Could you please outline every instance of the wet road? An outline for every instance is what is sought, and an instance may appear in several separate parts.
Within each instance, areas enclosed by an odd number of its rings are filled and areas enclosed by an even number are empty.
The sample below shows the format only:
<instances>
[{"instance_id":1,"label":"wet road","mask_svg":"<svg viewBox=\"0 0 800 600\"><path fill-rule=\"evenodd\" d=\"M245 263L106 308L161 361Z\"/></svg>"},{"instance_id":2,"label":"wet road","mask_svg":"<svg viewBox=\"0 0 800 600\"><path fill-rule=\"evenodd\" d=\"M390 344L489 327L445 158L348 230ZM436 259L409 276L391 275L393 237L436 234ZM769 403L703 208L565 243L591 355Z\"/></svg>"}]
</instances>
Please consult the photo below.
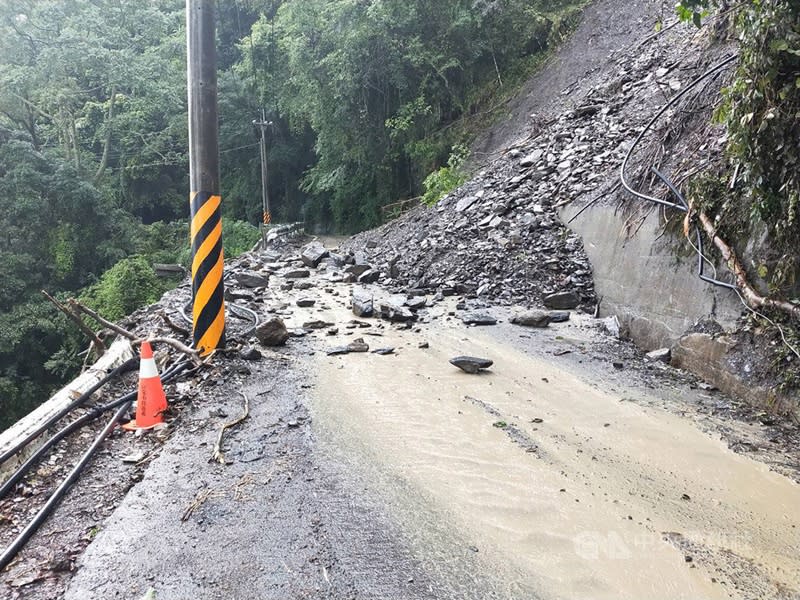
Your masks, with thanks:
<instances>
[{"instance_id":1,"label":"wet road","mask_svg":"<svg viewBox=\"0 0 800 600\"><path fill-rule=\"evenodd\" d=\"M599 335L587 324L577 321L529 331L505 323L489 328L468 328L450 315L451 305L434 306L417 330L403 330L371 319L371 328L349 329L348 284L318 284L315 308L294 308L293 300L310 292L275 292L275 299L287 302L287 326L298 326L311 318L335 322L339 333L297 341L255 363L223 367L177 431L86 552L65 598L138 598L152 585L161 600L184 598L527 598L793 598L800 589L800 486L755 461L730 451L715 433L701 431L696 422L661 408L663 402L631 374L604 375L591 365L582 343ZM251 418L227 437L228 466L207 463L218 426L241 411L241 390L253 400ZM374 348L392 346L396 353L385 356L368 353L327 356L324 350L361 336ZM447 363L457 353L484 356L496 361L490 372L468 376ZM566 345L574 350L557 361L544 350ZM677 386L671 402L696 392Z\"/></svg>"}]
</instances>

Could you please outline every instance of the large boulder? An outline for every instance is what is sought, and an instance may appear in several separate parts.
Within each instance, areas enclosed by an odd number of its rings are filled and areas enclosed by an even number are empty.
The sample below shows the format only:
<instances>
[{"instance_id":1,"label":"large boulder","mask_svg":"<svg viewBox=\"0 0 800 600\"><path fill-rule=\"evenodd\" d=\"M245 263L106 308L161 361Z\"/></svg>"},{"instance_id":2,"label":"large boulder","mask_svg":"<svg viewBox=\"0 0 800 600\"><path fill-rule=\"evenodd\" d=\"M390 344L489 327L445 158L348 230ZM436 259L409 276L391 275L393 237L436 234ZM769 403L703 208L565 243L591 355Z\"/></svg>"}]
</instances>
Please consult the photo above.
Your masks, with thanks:
<instances>
[{"instance_id":1,"label":"large boulder","mask_svg":"<svg viewBox=\"0 0 800 600\"><path fill-rule=\"evenodd\" d=\"M524 326L543 328L548 326L551 321L550 313L541 310L533 309L513 316L511 319L511 323Z\"/></svg>"},{"instance_id":2,"label":"large boulder","mask_svg":"<svg viewBox=\"0 0 800 600\"><path fill-rule=\"evenodd\" d=\"M374 309L373 296L365 290L358 288L353 288L351 300L353 313L359 317L369 317L373 315Z\"/></svg>"},{"instance_id":3,"label":"large boulder","mask_svg":"<svg viewBox=\"0 0 800 600\"><path fill-rule=\"evenodd\" d=\"M543 302L546 307L551 309L568 310L576 308L580 303L580 297L573 291L563 291L548 295L543 298Z\"/></svg>"},{"instance_id":4,"label":"large boulder","mask_svg":"<svg viewBox=\"0 0 800 600\"><path fill-rule=\"evenodd\" d=\"M303 247L301 253L301 261L307 266L313 268L317 268L322 260L329 255L329 251L325 249L323 245L318 242L312 242Z\"/></svg>"}]
</instances>

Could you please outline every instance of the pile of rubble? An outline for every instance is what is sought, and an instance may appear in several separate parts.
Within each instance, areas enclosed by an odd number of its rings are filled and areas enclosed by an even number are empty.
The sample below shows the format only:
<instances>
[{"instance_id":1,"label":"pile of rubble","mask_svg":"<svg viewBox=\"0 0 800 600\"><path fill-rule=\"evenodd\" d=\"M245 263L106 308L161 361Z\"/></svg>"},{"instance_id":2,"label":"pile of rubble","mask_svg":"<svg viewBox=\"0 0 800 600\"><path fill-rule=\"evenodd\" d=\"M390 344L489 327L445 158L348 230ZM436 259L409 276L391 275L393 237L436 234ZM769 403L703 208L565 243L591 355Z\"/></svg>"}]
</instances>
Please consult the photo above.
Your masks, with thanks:
<instances>
[{"instance_id":1,"label":"pile of rubble","mask_svg":"<svg viewBox=\"0 0 800 600\"><path fill-rule=\"evenodd\" d=\"M561 221L558 210L572 202L622 201L618 183L619 166L628 148L658 105L703 70L701 65L666 61L670 47L653 42L636 53L626 53L615 60L613 76L598 74L563 92L570 95L574 108L532 119L525 125L532 133L505 150L503 155L432 207L420 206L382 227L359 234L344 244L343 249L380 272L379 281L399 291L456 288L460 294L473 294L502 305L541 305L556 308L593 309L596 303L591 267L580 239ZM545 300L554 293L569 300L554 307ZM643 160L632 165L633 174L646 171Z\"/></svg>"}]
</instances>

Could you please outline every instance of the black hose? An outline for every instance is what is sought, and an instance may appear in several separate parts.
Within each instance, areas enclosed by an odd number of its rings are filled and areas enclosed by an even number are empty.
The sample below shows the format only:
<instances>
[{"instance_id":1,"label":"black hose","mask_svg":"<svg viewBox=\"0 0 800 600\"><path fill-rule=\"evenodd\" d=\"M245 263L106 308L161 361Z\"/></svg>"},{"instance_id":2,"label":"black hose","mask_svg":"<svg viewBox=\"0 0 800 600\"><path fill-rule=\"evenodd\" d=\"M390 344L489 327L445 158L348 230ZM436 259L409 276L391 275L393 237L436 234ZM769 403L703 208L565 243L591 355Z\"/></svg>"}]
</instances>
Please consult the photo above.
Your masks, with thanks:
<instances>
[{"instance_id":1,"label":"black hose","mask_svg":"<svg viewBox=\"0 0 800 600\"><path fill-rule=\"evenodd\" d=\"M99 381L64 408L52 416L40 426L12 448L4 452L0 457L0 465L17 454L26 446L57 422L75 409L81 406L99 389L109 381L137 367L139 362L139 357L134 357L123 363L111 371Z\"/></svg>"},{"instance_id":2,"label":"black hose","mask_svg":"<svg viewBox=\"0 0 800 600\"><path fill-rule=\"evenodd\" d=\"M738 292L738 288L734 285L704 275L704 261L705 261L702 235L698 225L694 223L697 244L698 264L698 276L701 280L716 286L734 290ZM680 210L685 213L689 213L689 207L684 197L673 183L655 167L650 167L653 173L660 178L681 204Z\"/></svg>"},{"instance_id":3,"label":"black hose","mask_svg":"<svg viewBox=\"0 0 800 600\"><path fill-rule=\"evenodd\" d=\"M698 77L679 93L669 100L651 119L637 137L626 153L621 165L619 177L622 185L628 192L637 197L660 205L678 210L685 213L689 213L689 207L684 197L670 180L653 166L651 170L668 188L677 199L679 204L672 203L665 200L644 194L633 189L625 179L625 169L633 151L638 145L644 136L661 116L675 103L704 79L717 72L734 60L738 56L735 54L728 57ZM697 242L698 264L698 277L703 281L721 287L739 292L737 286L704 275L704 260L702 235L700 229L695 222L695 230Z\"/></svg>"},{"instance_id":4,"label":"black hose","mask_svg":"<svg viewBox=\"0 0 800 600\"><path fill-rule=\"evenodd\" d=\"M95 452L116 427L117 423L129 409L133 401L129 400L121 406L65 479L53 493L35 516L9 546L5 549L0 557L0 571L6 568L11 561L15 558L17 554L38 529L57 505L88 464Z\"/></svg>"},{"instance_id":5,"label":"black hose","mask_svg":"<svg viewBox=\"0 0 800 600\"><path fill-rule=\"evenodd\" d=\"M625 169L633 151L647 132L666 111L687 93L702 81L711 75L716 73L738 57L735 53L704 73L673 97L657 112L640 133L626 153L620 168L620 180L624 188L633 195L642 199L658 204L680 210L684 210L681 206L655 197L644 194L633 189L628 183L625 178Z\"/></svg>"},{"instance_id":6,"label":"black hose","mask_svg":"<svg viewBox=\"0 0 800 600\"><path fill-rule=\"evenodd\" d=\"M104 413L136 398L138 390L124 395L106 404L92 408L86 413L57 432L25 460L0 487L0 499L4 498L15 486L16 484L44 454L56 444L82 427L98 418ZM162 383L166 383L176 377L190 365L189 361L184 361L175 365L163 373L161 378Z\"/></svg>"}]
</instances>

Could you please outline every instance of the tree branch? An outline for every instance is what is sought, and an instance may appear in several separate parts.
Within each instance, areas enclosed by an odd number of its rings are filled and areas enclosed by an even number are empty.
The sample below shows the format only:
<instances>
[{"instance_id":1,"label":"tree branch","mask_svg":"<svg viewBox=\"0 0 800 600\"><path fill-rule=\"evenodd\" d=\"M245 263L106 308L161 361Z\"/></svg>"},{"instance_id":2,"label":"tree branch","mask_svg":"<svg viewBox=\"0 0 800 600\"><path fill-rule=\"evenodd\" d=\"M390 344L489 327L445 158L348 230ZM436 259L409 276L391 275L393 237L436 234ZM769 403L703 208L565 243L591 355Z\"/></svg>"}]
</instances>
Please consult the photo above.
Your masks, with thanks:
<instances>
[{"instance_id":1,"label":"tree branch","mask_svg":"<svg viewBox=\"0 0 800 600\"><path fill-rule=\"evenodd\" d=\"M98 358L104 354L106 349L104 344L90 327L88 327L79 314L75 313L52 296L45 290L40 291L58 310L62 312L77 325L80 330L89 338L97 354Z\"/></svg>"},{"instance_id":2,"label":"tree branch","mask_svg":"<svg viewBox=\"0 0 800 600\"><path fill-rule=\"evenodd\" d=\"M704 212L699 212L698 216L703 228L714 244L719 250L735 277L737 284L746 303L754 310L760 307L766 307L780 310L800 319L800 306L784 301L763 297L749 283L745 269L732 248L717 235L713 222Z\"/></svg>"}]
</instances>

